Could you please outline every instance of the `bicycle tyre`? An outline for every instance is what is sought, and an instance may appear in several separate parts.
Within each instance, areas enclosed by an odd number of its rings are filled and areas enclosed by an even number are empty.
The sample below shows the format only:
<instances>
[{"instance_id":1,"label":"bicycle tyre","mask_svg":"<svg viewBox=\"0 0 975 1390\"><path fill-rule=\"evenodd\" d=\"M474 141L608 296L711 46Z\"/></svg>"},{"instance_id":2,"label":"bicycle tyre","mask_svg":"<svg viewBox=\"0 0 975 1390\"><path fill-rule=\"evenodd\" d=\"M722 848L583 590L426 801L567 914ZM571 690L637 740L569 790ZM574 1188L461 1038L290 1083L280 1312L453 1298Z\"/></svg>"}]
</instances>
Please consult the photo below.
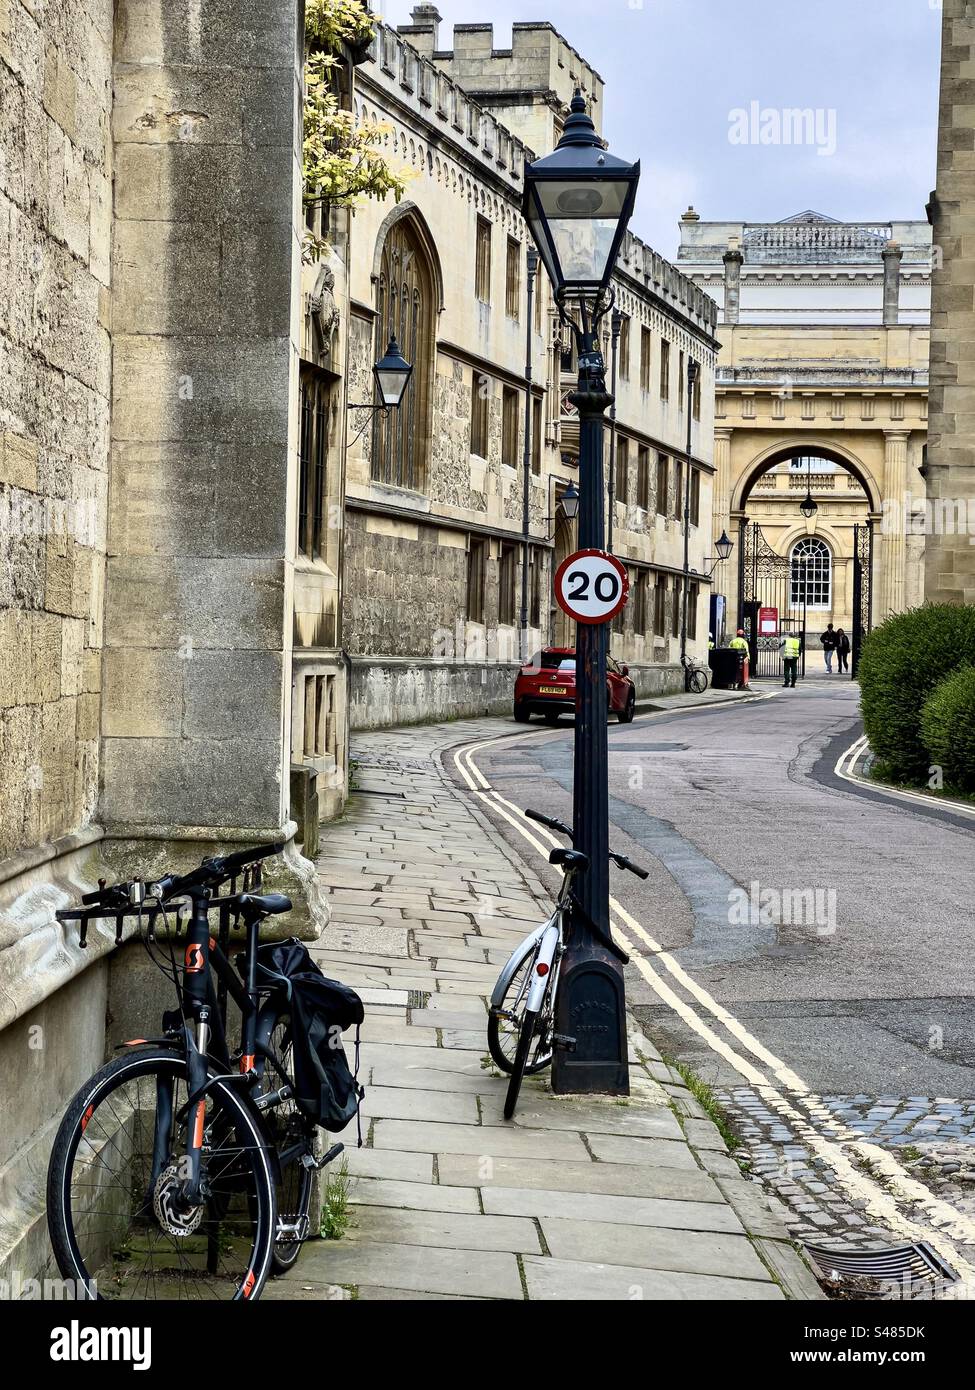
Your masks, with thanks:
<instances>
[{"instance_id":1,"label":"bicycle tyre","mask_svg":"<svg viewBox=\"0 0 975 1390\"><path fill-rule=\"evenodd\" d=\"M699 668L695 668L691 673L689 682L691 691L698 694L704 693L708 687L708 677L705 671Z\"/></svg>"},{"instance_id":2,"label":"bicycle tyre","mask_svg":"<svg viewBox=\"0 0 975 1390\"><path fill-rule=\"evenodd\" d=\"M488 1017L487 1036L489 1051L493 1062L504 1074L510 1074L513 1068L514 1058L517 1054L517 1043L513 1054L505 1051L502 1041L501 1018L492 1012ZM527 991L528 980L524 980L516 985L523 969L527 968L529 972L537 954L538 942L529 946L517 964L501 1007L504 1009L513 987L516 995ZM551 1064L552 1054L550 1050L534 1060L525 1067L526 1074L534 1074L543 1070Z\"/></svg>"},{"instance_id":3,"label":"bicycle tyre","mask_svg":"<svg viewBox=\"0 0 975 1390\"><path fill-rule=\"evenodd\" d=\"M62 1119L53 1146L47 1177L47 1221L54 1256L62 1276L74 1282L77 1297L87 1301L131 1298L172 1300L179 1296L172 1270L156 1263L170 1258L191 1285L184 1296L199 1301L205 1272L185 1261L200 1253L186 1237L195 1234L197 1226L184 1232L181 1241L165 1230L143 1181L146 1172L138 1167L136 1136L146 1131L140 1104L124 1104L121 1089L146 1077L154 1081L157 1108L161 1086L186 1087L187 1059L173 1048L139 1048L111 1061L94 1074L76 1093ZM268 1145L258 1117L231 1088L219 1082L208 1092L209 1116L206 1129L209 1161L223 1153L223 1164L214 1166L206 1221L197 1221L206 1234L207 1277L215 1277L220 1292L209 1295L234 1301L259 1299L270 1270L276 1224L275 1195ZM117 1191L134 1199L143 1191L140 1208L127 1218L154 1237L142 1236L153 1267L133 1281L127 1268L129 1232L120 1238L118 1224L126 1219L123 1208L111 1205L111 1189L104 1179L114 1151L120 1154L127 1169ZM102 1211L72 1201L72 1179L82 1139L89 1149L79 1160L80 1175L97 1179L79 1184L81 1189L109 1194L108 1208ZM220 1229L236 1200L239 1216L253 1232L248 1248L240 1242L248 1240ZM223 1254L228 1243L234 1259L241 1262L241 1275L208 1269L213 1250ZM114 1129L104 1135L97 1129L94 1138L86 1133L105 1102L112 1101L106 1115ZM91 1268L78 1243L79 1216L81 1237L101 1250L101 1265ZM110 1252L116 1260L107 1295L101 1273ZM234 1147L214 1148L213 1138L232 1134ZM92 1215L110 1218L101 1230ZM158 1113L152 1126L155 1139Z\"/></svg>"},{"instance_id":4,"label":"bicycle tyre","mask_svg":"<svg viewBox=\"0 0 975 1390\"><path fill-rule=\"evenodd\" d=\"M526 1072L529 1054L540 1014L536 1011L526 1010L523 1016L517 1049L509 1080L503 1111L505 1120L510 1120L514 1114L524 1076Z\"/></svg>"}]
</instances>

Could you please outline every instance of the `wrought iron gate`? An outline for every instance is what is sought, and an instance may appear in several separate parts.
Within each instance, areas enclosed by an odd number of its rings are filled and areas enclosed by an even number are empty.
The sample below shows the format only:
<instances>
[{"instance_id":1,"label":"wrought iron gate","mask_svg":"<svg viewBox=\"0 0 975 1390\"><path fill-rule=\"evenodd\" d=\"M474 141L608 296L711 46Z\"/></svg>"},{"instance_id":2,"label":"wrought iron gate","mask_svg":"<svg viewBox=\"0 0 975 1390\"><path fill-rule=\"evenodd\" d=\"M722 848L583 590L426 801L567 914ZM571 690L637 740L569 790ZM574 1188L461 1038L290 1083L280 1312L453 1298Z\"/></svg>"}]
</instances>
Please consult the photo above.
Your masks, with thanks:
<instances>
[{"instance_id":1,"label":"wrought iron gate","mask_svg":"<svg viewBox=\"0 0 975 1390\"><path fill-rule=\"evenodd\" d=\"M873 522L869 519L864 523L854 525L853 574L853 625L851 639L851 676L855 678L864 639L872 627L872 610L873 542Z\"/></svg>"},{"instance_id":2,"label":"wrought iron gate","mask_svg":"<svg viewBox=\"0 0 975 1390\"><path fill-rule=\"evenodd\" d=\"M780 635L791 632L801 636L802 619L792 617L791 564L789 558L778 554L766 540L758 522L750 523L745 519L740 524L739 551L739 627L744 629L750 648L750 672L757 678L782 677L782 659L779 646ZM758 634L760 608L775 608L779 615L778 631L773 637ZM803 650L801 671L805 675L805 650Z\"/></svg>"}]
</instances>

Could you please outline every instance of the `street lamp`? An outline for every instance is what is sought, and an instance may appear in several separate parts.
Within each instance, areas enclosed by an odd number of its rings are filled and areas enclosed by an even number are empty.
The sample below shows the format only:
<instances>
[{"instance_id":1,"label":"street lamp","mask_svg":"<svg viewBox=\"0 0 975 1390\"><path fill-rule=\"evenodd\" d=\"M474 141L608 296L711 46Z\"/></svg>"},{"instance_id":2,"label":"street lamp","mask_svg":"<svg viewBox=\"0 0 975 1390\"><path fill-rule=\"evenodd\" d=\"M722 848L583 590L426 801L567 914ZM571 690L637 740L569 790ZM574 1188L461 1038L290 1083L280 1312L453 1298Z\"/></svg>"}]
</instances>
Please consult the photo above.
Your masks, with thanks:
<instances>
[{"instance_id":1,"label":"street lamp","mask_svg":"<svg viewBox=\"0 0 975 1390\"><path fill-rule=\"evenodd\" d=\"M374 365L373 369L382 408L395 408L399 406L411 376L413 368L403 357L396 341L395 336L391 336L386 352L383 358Z\"/></svg>"},{"instance_id":2,"label":"street lamp","mask_svg":"<svg viewBox=\"0 0 975 1390\"><path fill-rule=\"evenodd\" d=\"M734 547L734 543L727 535L724 529L720 538L715 544L717 554L712 566L707 575L708 579L713 576L719 563L726 561L730 556ZM712 557L708 556L705 561L706 564L711 563Z\"/></svg>"},{"instance_id":3,"label":"street lamp","mask_svg":"<svg viewBox=\"0 0 975 1390\"><path fill-rule=\"evenodd\" d=\"M580 495L574 483L570 481L559 500L566 519L571 523L577 518L579 511Z\"/></svg>"},{"instance_id":4,"label":"street lamp","mask_svg":"<svg viewBox=\"0 0 975 1390\"><path fill-rule=\"evenodd\" d=\"M799 509L808 522L818 511L818 506L811 494L811 462L809 457L807 457L807 492L806 496L800 505Z\"/></svg>"},{"instance_id":5,"label":"street lamp","mask_svg":"<svg viewBox=\"0 0 975 1390\"><path fill-rule=\"evenodd\" d=\"M393 333L383 357L375 363L372 370L380 403L359 403L349 402L346 409L385 413L400 406L414 367L403 358ZM362 437L368 427L369 415L362 427L346 447L347 452Z\"/></svg>"},{"instance_id":6,"label":"street lamp","mask_svg":"<svg viewBox=\"0 0 975 1390\"><path fill-rule=\"evenodd\" d=\"M640 168L608 153L577 89L556 150L525 167L523 213L553 287L560 316L573 332L578 358L578 384L570 399L579 417L579 549L603 550L605 542L603 467L604 415L613 398L606 388L604 359L599 349L598 322L613 305L612 277L636 196ZM607 624L578 624L576 639L577 705L574 738L574 846L589 857L588 871L582 874L557 995L556 1035L573 1041L554 1048L552 1083L555 1093L628 1093L627 1039L621 954L613 947L609 923L607 677Z\"/></svg>"}]
</instances>

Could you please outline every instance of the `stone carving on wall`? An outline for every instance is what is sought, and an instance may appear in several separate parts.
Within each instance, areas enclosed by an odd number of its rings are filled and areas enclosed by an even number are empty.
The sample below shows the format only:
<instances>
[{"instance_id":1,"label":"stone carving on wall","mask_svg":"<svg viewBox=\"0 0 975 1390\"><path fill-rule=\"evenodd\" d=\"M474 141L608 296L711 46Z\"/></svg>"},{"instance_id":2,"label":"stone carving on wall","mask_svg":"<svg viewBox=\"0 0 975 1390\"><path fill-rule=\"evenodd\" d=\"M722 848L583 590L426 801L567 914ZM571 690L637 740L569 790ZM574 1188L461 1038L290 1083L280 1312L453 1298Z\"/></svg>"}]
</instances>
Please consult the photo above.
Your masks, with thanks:
<instances>
[{"instance_id":1,"label":"stone carving on wall","mask_svg":"<svg viewBox=\"0 0 975 1390\"><path fill-rule=\"evenodd\" d=\"M308 312L310 316L315 337L319 361L331 359L334 338L340 319L340 314L334 293L335 279L334 273L329 266L324 264L320 267L314 288L308 297Z\"/></svg>"}]
</instances>

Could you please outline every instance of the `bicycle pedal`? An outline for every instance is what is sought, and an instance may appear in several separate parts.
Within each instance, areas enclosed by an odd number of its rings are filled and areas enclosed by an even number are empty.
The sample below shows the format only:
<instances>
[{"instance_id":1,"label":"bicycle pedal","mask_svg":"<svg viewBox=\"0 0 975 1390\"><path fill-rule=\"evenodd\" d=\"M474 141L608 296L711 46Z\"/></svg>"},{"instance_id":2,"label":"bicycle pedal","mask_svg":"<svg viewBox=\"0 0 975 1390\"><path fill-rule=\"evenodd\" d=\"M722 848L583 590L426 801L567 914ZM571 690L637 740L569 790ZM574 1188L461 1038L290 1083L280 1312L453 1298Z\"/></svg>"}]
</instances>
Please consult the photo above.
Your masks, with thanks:
<instances>
[{"instance_id":1,"label":"bicycle pedal","mask_svg":"<svg viewBox=\"0 0 975 1390\"><path fill-rule=\"evenodd\" d=\"M575 1050L577 1038L567 1035L553 1033L552 1038L553 1044L571 1051Z\"/></svg>"},{"instance_id":2,"label":"bicycle pedal","mask_svg":"<svg viewBox=\"0 0 975 1390\"><path fill-rule=\"evenodd\" d=\"M307 1168L320 1170L330 1163L344 1151L344 1143L337 1143L330 1148L320 1159L316 1159L314 1155L310 1153L303 1155L301 1162Z\"/></svg>"}]
</instances>

